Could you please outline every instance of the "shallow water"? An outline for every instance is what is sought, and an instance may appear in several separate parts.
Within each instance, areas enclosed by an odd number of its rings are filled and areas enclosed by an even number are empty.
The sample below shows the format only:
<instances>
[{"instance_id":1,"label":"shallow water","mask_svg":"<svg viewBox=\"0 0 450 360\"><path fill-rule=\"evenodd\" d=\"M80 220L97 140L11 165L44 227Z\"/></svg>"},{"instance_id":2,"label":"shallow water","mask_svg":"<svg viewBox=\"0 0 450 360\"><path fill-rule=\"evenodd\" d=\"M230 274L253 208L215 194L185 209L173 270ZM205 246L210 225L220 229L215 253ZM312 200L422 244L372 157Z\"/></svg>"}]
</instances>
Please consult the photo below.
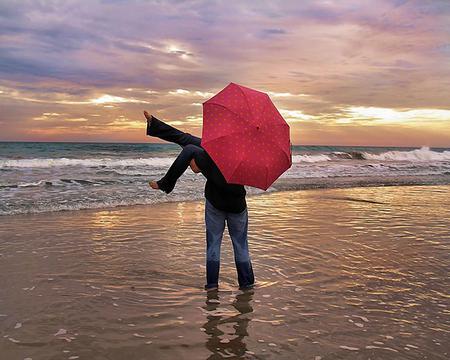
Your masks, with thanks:
<instances>
[{"instance_id":1,"label":"shallow water","mask_svg":"<svg viewBox=\"0 0 450 360\"><path fill-rule=\"evenodd\" d=\"M258 286L254 291L244 293L236 290L236 278L229 236L225 235L222 250L221 288L218 293L207 296L202 289L204 281L204 245L203 202L167 203L150 206L0 217L0 359L218 359L222 358L293 359L448 359L450 348L449 294L450 186L410 186L315 190L273 193L249 198L249 230L251 254Z\"/></svg>"}]
</instances>

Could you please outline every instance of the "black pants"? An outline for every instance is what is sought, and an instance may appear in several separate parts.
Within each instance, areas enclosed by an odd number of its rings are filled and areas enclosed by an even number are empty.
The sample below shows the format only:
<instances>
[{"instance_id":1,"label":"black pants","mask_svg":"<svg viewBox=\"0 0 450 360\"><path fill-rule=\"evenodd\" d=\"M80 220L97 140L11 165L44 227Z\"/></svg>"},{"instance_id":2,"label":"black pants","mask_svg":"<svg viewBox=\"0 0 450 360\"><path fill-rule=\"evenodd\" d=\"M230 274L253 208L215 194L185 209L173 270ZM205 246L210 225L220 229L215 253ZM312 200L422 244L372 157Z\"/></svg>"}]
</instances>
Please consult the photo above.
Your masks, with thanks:
<instances>
[{"instance_id":1,"label":"black pants","mask_svg":"<svg viewBox=\"0 0 450 360\"><path fill-rule=\"evenodd\" d=\"M152 120L147 127L147 135L154 136L166 141L178 144L183 148L188 145L193 145L201 147L201 138L192 135L188 133L183 132L175 128L152 116Z\"/></svg>"},{"instance_id":2,"label":"black pants","mask_svg":"<svg viewBox=\"0 0 450 360\"><path fill-rule=\"evenodd\" d=\"M151 123L147 125L147 135L154 136L167 141L175 143L181 146L183 149L177 157L163 178L157 181L159 188L166 193L170 193L174 188L179 177L185 172L191 161L197 154L205 151L201 147L201 138L192 135L181 131L169 125L154 117L152 117Z\"/></svg>"}]
</instances>

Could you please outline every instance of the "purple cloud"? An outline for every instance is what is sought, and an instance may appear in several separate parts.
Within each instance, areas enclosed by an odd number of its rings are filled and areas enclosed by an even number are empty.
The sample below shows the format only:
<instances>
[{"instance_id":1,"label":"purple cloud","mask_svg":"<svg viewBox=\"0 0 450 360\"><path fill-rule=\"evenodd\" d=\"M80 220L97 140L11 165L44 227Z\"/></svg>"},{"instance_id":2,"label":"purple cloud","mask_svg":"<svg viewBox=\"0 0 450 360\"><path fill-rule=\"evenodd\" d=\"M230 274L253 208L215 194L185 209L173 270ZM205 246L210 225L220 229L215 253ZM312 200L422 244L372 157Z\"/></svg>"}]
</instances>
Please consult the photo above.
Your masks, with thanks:
<instances>
[{"instance_id":1,"label":"purple cloud","mask_svg":"<svg viewBox=\"0 0 450 360\"><path fill-rule=\"evenodd\" d=\"M326 118L332 119L344 106L372 106L396 108L447 108L450 101L448 86L450 53L448 49L450 10L449 1L392 0L368 1L355 0L325 1L242 2L206 1L81 1L70 0L62 2L50 1L28 2L4 1L0 3L0 104L5 110L1 117L4 138L20 137L20 129L42 112L76 113L75 119L94 110L88 105L67 109L68 103L85 103L102 95L151 100L155 110L180 121L187 117L200 115L199 99L187 97L183 100L167 95L170 90L182 89L204 92L218 91L231 81L248 86L281 93L306 94L310 97L279 97L277 105L292 110L300 110L312 116L328 113ZM120 108L123 116L138 116L139 103L123 103ZM20 103L26 108L13 115ZM158 95L145 93L149 90L156 91ZM101 119L88 120L100 124Z\"/></svg>"}]
</instances>

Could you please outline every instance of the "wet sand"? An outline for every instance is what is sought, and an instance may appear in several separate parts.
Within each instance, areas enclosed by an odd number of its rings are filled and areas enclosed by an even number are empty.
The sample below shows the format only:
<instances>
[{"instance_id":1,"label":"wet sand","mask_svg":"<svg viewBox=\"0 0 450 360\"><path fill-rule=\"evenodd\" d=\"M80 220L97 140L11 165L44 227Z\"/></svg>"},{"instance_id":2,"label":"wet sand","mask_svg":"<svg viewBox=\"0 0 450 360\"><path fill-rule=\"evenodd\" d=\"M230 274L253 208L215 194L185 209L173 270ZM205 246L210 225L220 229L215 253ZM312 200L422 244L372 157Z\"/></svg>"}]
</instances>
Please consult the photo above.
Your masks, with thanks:
<instances>
[{"instance_id":1,"label":"wet sand","mask_svg":"<svg viewBox=\"0 0 450 360\"><path fill-rule=\"evenodd\" d=\"M250 247L257 283L255 291L243 292L237 290L230 238L226 232L222 247L221 290L207 296L202 289L204 282L204 201L164 203L157 205L0 217L0 359L217 359L224 358L271 359L449 359L449 349L450 185L435 186L400 186L290 191L248 197Z\"/></svg>"},{"instance_id":2,"label":"wet sand","mask_svg":"<svg viewBox=\"0 0 450 360\"><path fill-rule=\"evenodd\" d=\"M272 186L277 190L285 191L290 190L300 190L326 188L346 188L363 187L386 186L422 185L450 185L450 175L408 175L394 176L351 176L329 177L295 178L279 178Z\"/></svg>"}]
</instances>

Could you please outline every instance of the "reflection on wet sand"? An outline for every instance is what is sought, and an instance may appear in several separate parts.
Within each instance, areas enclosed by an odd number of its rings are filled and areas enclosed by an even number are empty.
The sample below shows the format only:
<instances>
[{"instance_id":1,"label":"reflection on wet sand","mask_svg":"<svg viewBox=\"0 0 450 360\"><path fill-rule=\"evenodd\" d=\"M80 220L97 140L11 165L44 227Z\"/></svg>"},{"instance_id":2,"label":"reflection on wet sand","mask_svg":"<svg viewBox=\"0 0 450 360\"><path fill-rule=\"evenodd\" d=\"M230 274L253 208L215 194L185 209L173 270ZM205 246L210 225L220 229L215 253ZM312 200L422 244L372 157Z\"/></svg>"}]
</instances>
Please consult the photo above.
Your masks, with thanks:
<instances>
[{"instance_id":1,"label":"reflection on wet sand","mask_svg":"<svg viewBox=\"0 0 450 360\"><path fill-rule=\"evenodd\" d=\"M219 292L204 294L205 256L204 202L165 203L157 205L45 214L0 217L0 359L128 359L293 359L448 359L450 350L448 317L449 305L450 186L407 187L335 189L272 193L249 197L249 243L257 284L255 291L241 292L237 289L235 268L230 238L226 232L223 241Z\"/></svg>"},{"instance_id":2,"label":"reflection on wet sand","mask_svg":"<svg viewBox=\"0 0 450 360\"><path fill-rule=\"evenodd\" d=\"M212 360L225 358L233 355L240 357L249 352L245 340L248 335L248 326L251 319L246 315L254 312L251 303L253 298L254 290L247 290L249 291L239 292L232 303L232 307L238 312L231 313L221 310L220 305L219 291L212 291L207 293L206 305L203 307L206 311L207 322L203 326L205 332L208 336L205 346L212 353L207 359Z\"/></svg>"}]
</instances>

